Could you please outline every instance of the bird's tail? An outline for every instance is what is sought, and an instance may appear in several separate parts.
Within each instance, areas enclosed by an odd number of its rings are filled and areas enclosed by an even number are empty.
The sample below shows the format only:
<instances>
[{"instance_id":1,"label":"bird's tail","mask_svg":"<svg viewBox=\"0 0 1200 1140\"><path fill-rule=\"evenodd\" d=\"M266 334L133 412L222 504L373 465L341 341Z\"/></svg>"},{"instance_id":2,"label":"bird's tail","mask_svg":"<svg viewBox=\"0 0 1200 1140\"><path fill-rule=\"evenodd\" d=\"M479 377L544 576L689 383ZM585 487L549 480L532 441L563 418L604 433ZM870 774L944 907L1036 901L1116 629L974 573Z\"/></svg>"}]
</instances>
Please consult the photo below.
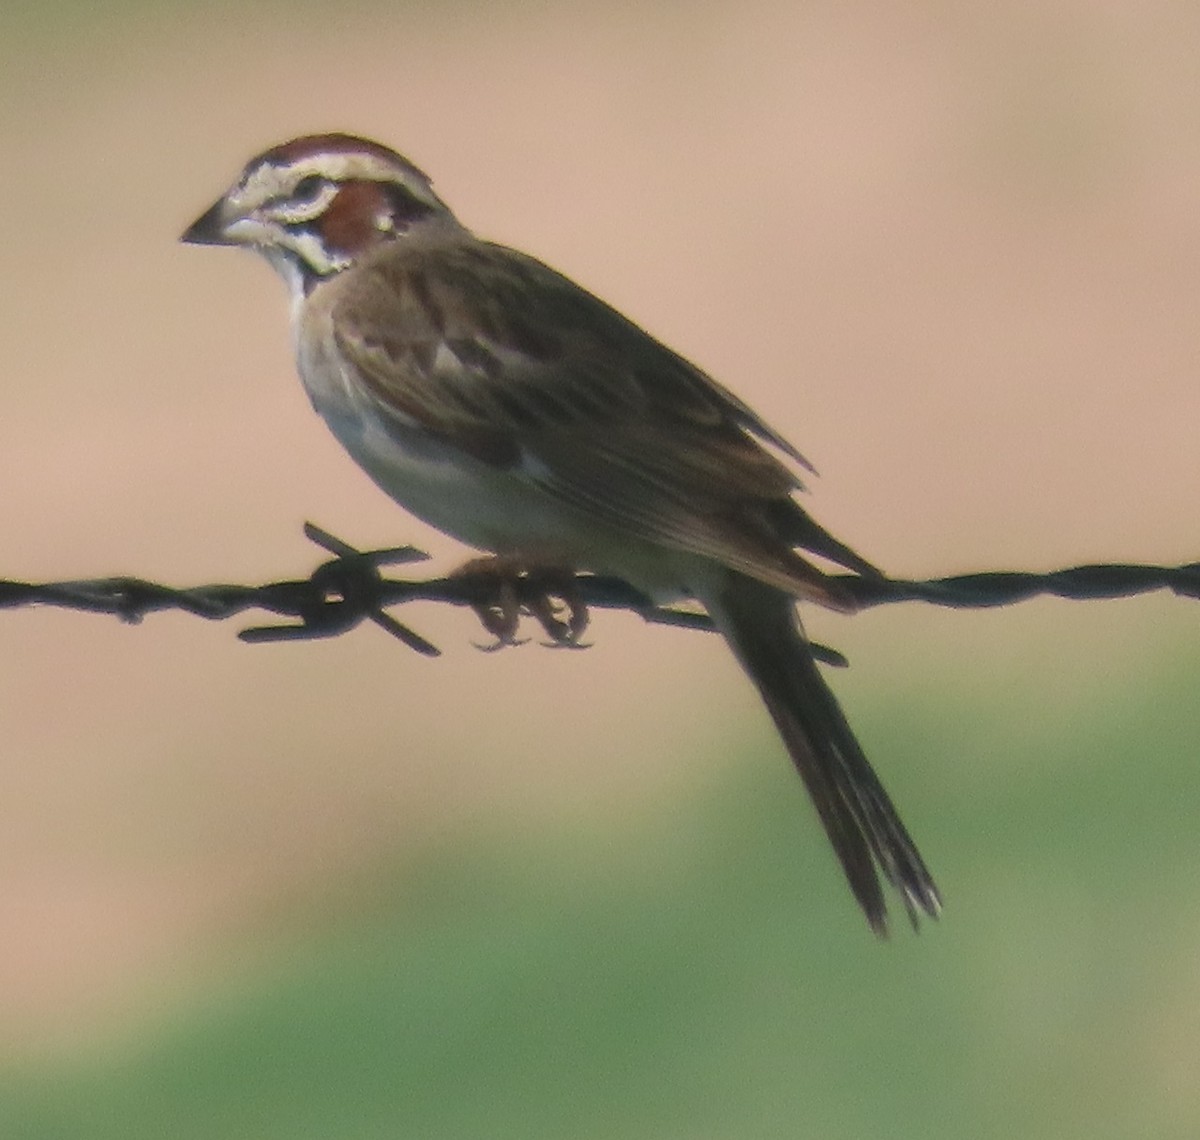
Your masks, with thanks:
<instances>
[{"instance_id":1,"label":"bird's tail","mask_svg":"<svg viewBox=\"0 0 1200 1140\"><path fill-rule=\"evenodd\" d=\"M873 930L886 934L887 908L878 872L899 890L914 925L919 911L936 918L942 904L935 884L887 794L860 747L832 691L823 680L796 614L794 600L781 590L731 571L713 596L702 599L723 636L758 689L805 784L850 885Z\"/></svg>"}]
</instances>

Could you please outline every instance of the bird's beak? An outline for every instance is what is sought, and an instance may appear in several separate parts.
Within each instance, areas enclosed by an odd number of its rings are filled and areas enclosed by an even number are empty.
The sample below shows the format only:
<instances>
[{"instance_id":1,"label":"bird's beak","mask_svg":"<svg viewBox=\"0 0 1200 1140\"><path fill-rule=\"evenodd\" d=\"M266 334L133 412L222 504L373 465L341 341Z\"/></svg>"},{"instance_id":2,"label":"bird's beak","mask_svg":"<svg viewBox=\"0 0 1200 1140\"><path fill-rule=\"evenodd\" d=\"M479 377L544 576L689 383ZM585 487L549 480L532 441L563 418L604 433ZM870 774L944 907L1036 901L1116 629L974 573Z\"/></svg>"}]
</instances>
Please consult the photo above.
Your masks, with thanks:
<instances>
[{"instance_id":1,"label":"bird's beak","mask_svg":"<svg viewBox=\"0 0 1200 1140\"><path fill-rule=\"evenodd\" d=\"M205 245L235 245L240 243L229 233L224 199L220 199L206 211L181 235L180 239L183 243Z\"/></svg>"}]
</instances>

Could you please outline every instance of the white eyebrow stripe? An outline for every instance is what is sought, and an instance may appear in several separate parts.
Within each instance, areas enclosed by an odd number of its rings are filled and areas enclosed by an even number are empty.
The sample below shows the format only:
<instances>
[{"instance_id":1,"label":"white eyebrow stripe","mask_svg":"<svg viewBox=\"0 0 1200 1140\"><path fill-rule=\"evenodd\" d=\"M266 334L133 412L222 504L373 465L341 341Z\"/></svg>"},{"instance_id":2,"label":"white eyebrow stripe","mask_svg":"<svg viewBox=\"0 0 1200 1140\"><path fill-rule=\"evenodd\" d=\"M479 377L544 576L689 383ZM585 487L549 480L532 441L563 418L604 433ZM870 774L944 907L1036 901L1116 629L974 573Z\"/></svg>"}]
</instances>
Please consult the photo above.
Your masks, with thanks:
<instances>
[{"instance_id":1,"label":"white eyebrow stripe","mask_svg":"<svg viewBox=\"0 0 1200 1140\"><path fill-rule=\"evenodd\" d=\"M434 208L442 207L427 178L414 168L399 167L376 156L362 152L331 153L327 152L284 165L265 162L250 173L242 184L229 195L231 205L240 212L248 212L259 207L268 201L289 194L303 178L315 175L333 182L358 181L388 182L402 185L419 200Z\"/></svg>"}]
</instances>

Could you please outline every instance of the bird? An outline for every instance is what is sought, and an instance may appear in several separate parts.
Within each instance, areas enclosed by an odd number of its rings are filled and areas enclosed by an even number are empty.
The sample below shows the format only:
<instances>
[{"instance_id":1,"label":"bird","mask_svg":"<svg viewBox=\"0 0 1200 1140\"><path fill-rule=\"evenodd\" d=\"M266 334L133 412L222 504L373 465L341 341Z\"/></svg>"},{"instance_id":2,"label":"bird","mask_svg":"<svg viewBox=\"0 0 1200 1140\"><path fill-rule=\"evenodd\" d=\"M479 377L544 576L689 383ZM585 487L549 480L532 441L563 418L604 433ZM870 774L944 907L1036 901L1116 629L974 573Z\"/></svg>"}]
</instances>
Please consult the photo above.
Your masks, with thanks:
<instances>
[{"instance_id":1,"label":"bird","mask_svg":"<svg viewBox=\"0 0 1200 1140\"><path fill-rule=\"evenodd\" d=\"M322 133L290 139L251 158L227 191L180 236L184 243L247 248L263 256L288 286L296 367L313 407L368 477L407 511L510 570L610 574L664 603L685 599L703 607L762 697L871 930L886 936L889 916L885 879L898 894L914 927L920 914L936 918L943 904L933 879L820 670L798 614L798 601L850 613L856 608L849 591L812 556L858 576L880 578L881 571L818 524L796 500L812 467L798 450L728 389L591 292L531 255L479 238L458 220L419 167L384 144L350 134Z\"/></svg>"}]
</instances>

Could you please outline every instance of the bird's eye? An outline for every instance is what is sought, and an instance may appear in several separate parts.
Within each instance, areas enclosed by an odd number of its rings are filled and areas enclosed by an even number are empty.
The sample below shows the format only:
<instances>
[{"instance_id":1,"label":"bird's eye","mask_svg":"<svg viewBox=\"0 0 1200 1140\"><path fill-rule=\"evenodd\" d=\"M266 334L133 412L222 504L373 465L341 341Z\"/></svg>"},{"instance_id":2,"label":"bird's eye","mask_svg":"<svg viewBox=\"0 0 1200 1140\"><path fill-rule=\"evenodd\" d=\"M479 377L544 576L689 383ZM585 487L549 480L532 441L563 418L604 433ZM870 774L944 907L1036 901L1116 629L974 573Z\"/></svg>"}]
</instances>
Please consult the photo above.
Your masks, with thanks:
<instances>
[{"instance_id":1,"label":"bird's eye","mask_svg":"<svg viewBox=\"0 0 1200 1140\"><path fill-rule=\"evenodd\" d=\"M311 174L304 177L297 183L292 192L291 197L292 201L307 202L314 201L321 193L325 184L325 179L318 174Z\"/></svg>"}]
</instances>

